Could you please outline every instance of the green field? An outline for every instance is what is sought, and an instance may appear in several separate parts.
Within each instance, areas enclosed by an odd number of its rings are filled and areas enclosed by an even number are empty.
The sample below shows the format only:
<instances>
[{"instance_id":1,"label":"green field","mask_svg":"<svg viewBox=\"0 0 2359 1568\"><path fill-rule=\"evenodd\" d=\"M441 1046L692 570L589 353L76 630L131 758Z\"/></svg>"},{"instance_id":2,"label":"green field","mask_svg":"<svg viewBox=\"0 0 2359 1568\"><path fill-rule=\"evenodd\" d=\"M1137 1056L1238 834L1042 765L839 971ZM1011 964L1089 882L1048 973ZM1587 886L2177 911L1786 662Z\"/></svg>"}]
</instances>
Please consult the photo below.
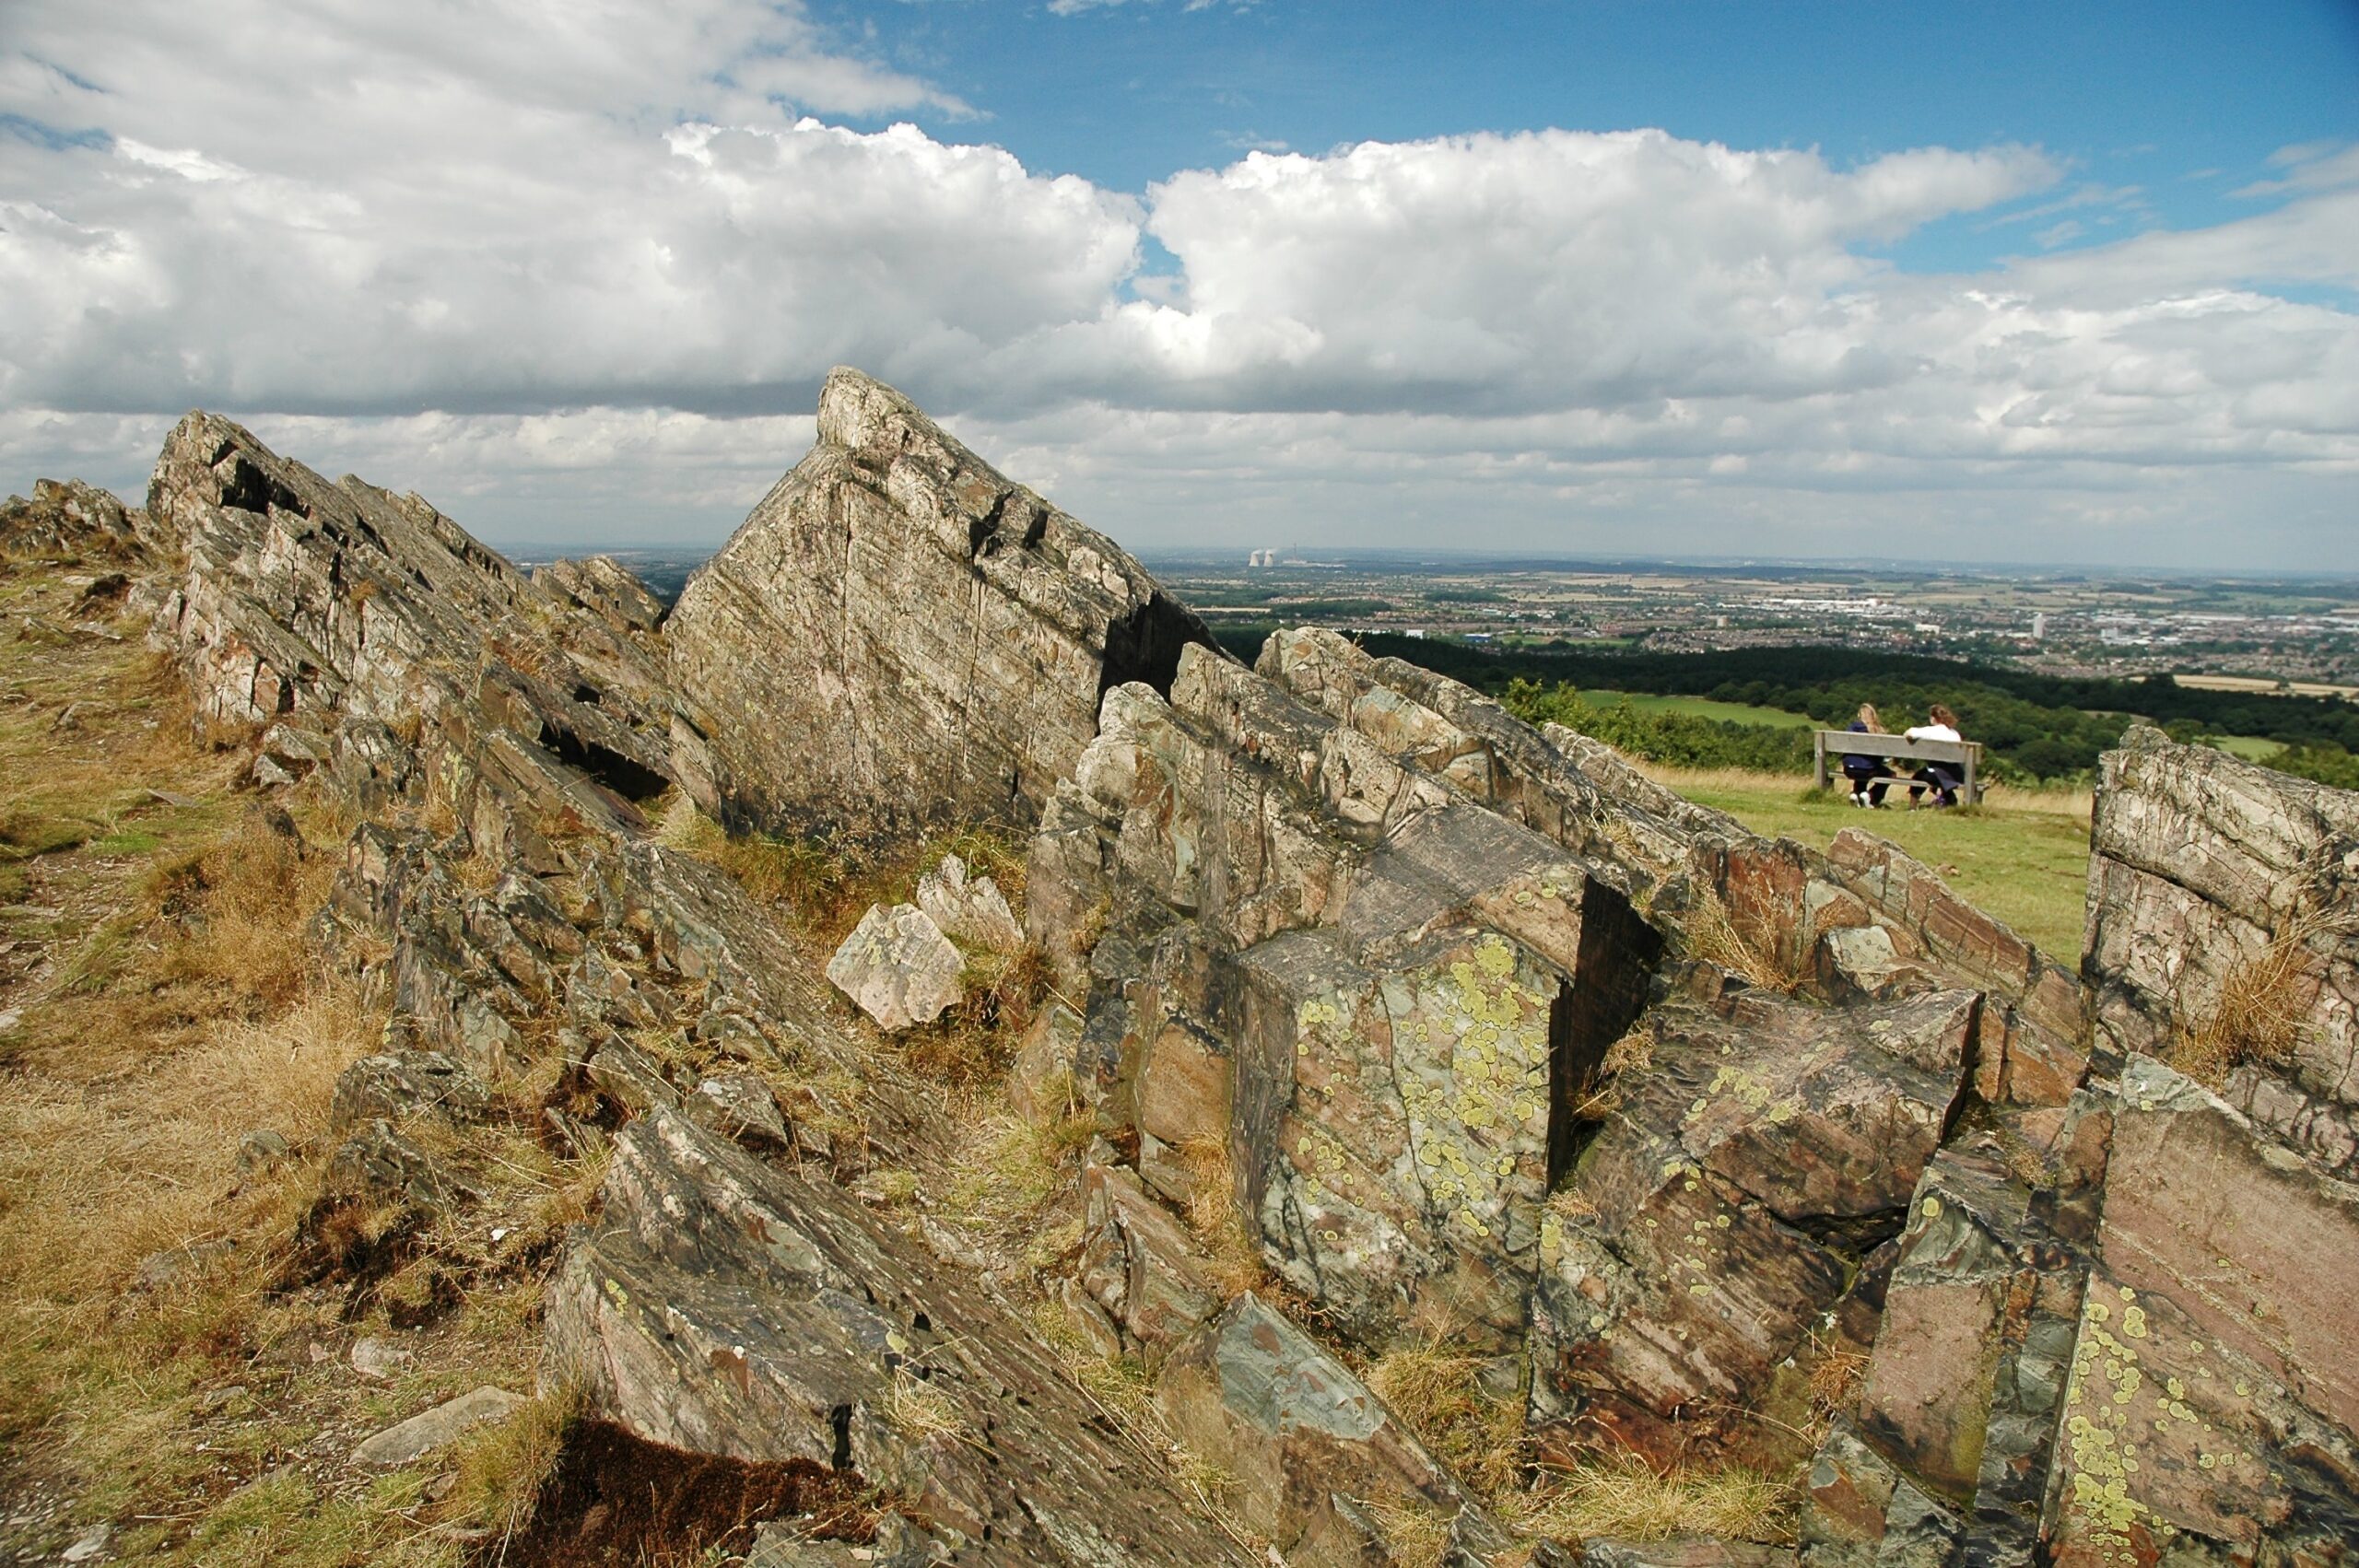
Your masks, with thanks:
<instances>
[{"instance_id":1,"label":"green field","mask_svg":"<svg viewBox=\"0 0 2359 1568\"><path fill-rule=\"evenodd\" d=\"M2081 948L2088 856L2088 795L2084 792L1999 790L1996 798L1971 811L1905 810L1905 792L1894 792L1895 806L1879 812L1860 811L1838 792L1825 796L1799 788L1791 778L1721 771L1682 773L1649 770L1687 798L1729 813L1757 833L1793 837L1823 850L1844 827L1860 827L1892 841L1938 871L1955 891L2069 967L2076 965Z\"/></svg>"},{"instance_id":2,"label":"green field","mask_svg":"<svg viewBox=\"0 0 2359 1568\"><path fill-rule=\"evenodd\" d=\"M2249 761L2265 763L2287 749L2283 743L2257 737L2244 736L2211 736L2205 738L2206 743Z\"/></svg>"},{"instance_id":3,"label":"green field","mask_svg":"<svg viewBox=\"0 0 2359 1568\"><path fill-rule=\"evenodd\" d=\"M1735 704L1698 696L1669 696L1585 687L1579 692L1582 700L1596 708L1611 708L1626 702L1633 709L1643 712L1662 712L1731 722L1778 728L1817 728L1815 720L1807 715L1779 708Z\"/></svg>"}]
</instances>

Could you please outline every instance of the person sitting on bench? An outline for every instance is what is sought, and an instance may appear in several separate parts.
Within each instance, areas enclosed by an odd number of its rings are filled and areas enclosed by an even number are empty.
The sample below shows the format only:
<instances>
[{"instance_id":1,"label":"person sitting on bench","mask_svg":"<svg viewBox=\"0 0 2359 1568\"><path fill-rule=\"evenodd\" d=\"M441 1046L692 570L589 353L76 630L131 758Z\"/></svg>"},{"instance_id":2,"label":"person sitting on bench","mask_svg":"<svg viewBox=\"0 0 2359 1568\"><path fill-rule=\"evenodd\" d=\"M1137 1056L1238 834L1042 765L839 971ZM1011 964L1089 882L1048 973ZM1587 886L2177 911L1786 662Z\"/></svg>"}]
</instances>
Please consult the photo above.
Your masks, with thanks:
<instances>
[{"instance_id":1,"label":"person sitting on bench","mask_svg":"<svg viewBox=\"0 0 2359 1568\"><path fill-rule=\"evenodd\" d=\"M1881 804L1882 784L1874 784L1872 802L1871 792L1872 781L1889 778L1893 772L1884 757L1860 754L1846 754L1841 759L1842 769L1850 787L1850 799L1855 805L1864 808ZM1870 734L1885 734L1873 704L1862 703L1848 731Z\"/></svg>"},{"instance_id":2,"label":"person sitting on bench","mask_svg":"<svg viewBox=\"0 0 2359 1568\"><path fill-rule=\"evenodd\" d=\"M1933 791L1933 805L1937 808L1955 807L1964 778L1954 763L1929 760L1913 775L1909 789L1911 809L1915 809L1927 788ZM1937 702L1929 707L1930 723L1907 730L1905 739L1963 743L1955 714L1944 705Z\"/></svg>"}]
</instances>

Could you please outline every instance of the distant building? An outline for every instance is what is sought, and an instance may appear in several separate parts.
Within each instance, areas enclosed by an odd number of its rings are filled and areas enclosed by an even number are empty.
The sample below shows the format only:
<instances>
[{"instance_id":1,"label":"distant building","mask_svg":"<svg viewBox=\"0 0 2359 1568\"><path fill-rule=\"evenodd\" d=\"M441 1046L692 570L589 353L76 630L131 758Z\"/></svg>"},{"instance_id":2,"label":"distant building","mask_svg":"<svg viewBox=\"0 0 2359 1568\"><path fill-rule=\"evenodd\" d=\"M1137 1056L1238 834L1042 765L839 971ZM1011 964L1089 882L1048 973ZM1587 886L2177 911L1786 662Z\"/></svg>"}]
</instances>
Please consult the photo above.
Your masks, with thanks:
<instances>
[{"instance_id":1,"label":"distant building","mask_svg":"<svg viewBox=\"0 0 2359 1568\"><path fill-rule=\"evenodd\" d=\"M2044 641L2048 632L2048 615L2044 613L2036 613L2032 619L2031 637L2034 641Z\"/></svg>"}]
</instances>

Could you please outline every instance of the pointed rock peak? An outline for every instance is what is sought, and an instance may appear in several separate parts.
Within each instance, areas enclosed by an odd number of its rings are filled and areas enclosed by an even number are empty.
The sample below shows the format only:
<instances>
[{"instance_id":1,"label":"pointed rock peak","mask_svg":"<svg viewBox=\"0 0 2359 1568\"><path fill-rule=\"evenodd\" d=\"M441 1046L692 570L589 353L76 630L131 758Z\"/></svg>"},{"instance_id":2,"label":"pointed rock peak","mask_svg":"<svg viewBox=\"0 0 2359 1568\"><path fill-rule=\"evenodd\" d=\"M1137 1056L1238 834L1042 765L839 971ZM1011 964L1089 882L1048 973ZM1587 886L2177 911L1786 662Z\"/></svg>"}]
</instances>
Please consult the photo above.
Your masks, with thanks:
<instances>
[{"instance_id":1,"label":"pointed rock peak","mask_svg":"<svg viewBox=\"0 0 2359 1568\"><path fill-rule=\"evenodd\" d=\"M822 390L817 415L818 439L857 452L877 452L886 460L908 445L903 433L914 435L928 444L943 443L965 453L966 450L939 428L913 402L890 386L849 365L831 369Z\"/></svg>"},{"instance_id":2,"label":"pointed rock peak","mask_svg":"<svg viewBox=\"0 0 2359 1568\"><path fill-rule=\"evenodd\" d=\"M981 820L1027 827L1097 730L1100 698L1110 687L1136 680L1168 691L1186 646L1214 644L1208 629L1119 545L1000 474L898 392L857 370L839 368L829 375L818 408L819 444L760 503L722 551L692 579L663 626L687 720L711 756L684 777L700 803L729 820L799 833L843 829L865 837L904 838L935 822Z\"/></svg>"}]
</instances>

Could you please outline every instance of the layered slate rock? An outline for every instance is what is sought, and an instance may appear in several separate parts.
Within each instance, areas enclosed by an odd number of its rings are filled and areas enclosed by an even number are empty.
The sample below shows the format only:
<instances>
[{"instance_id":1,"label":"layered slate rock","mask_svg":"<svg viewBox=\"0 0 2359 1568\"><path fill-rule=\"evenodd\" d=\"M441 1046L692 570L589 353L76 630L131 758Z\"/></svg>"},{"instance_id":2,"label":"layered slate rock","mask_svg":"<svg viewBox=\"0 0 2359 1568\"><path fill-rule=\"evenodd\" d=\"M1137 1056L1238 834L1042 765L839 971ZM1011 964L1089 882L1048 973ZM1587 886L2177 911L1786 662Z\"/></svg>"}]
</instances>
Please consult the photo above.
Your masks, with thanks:
<instances>
[{"instance_id":1,"label":"layered slate rock","mask_svg":"<svg viewBox=\"0 0 2359 1568\"><path fill-rule=\"evenodd\" d=\"M161 549L167 542L144 511L126 508L115 496L81 481L37 480L32 497L9 496L0 506L0 556L63 557L127 560Z\"/></svg>"},{"instance_id":2,"label":"layered slate rock","mask_svg":"<svg viewBox=\"0 0 2359 1568\"><path fill-rule=\"evenodd\" d=\"M2061 969L1958 901L1929 870L1863 837L1824 857L1685 804L1568 732L1541 735L1457 683L1366 654L1327 633L1278 633L1250 672L1189 651L1167 697L1133 685L1109 692L1098 734L1041 819L1028 880L1033 932L1086 1012L1036 1041L1032 1073L1061 1069L1136 1138L1144 1188L1179 1202L1205 1176L1175 1151L1225 1138L1241 1206L1267 1263L1344 1335L1378 1350L1437 1318L1472 1343L1530 1355L1532 1413L1553 1445L1608 1440L1671 1458L1722 1430L1820 1352L1828 1313L1864 1348L1913 1190L1975 1091L2048 1139L2081 1074L2077 988ZM1756 991L1701 954L1688 921L1714 904L1796 977L1796 1000ZM1609 1052L1644 1016L1642 1064L1611 1082Z\"/></svg>"},{"instance_id":3,"label":"layered slate rock","mask_svg":"<svg viewBox=\"0 0 2359 1568\"><path fill-rule=\"evenodd\" d=\"M1610 748L1553 723L1535 731L1463 685L1395 659L1375 659L1331 632L1304 629L1273 634L1256 668L1349 726L1391 761L1428 773L1440 785L1567 848L1603 883L1656 908L1673 928L1684 925L1700 890L1707 888L1774 966L1813 982L1826 1000L1887 999L1926 989L1967 989L1983 994L1976 1051L1978 1092L1993 1102L2033 1107L2061 1106L2086 1071L2081 993L2073 973L1954 894L1931 869L1869 834L1847 829L1824 855L1791 840L1770 841L1647 778Z\"/></svg>"},{"instance_id":4,"label":"layered slate rock","mask_svg":"<svg viewBox=\"0 0 2359 1568\"><path fill-rule=\"evenodd\" d=\"M2234 1559L2333 1562L2359 1538L2359 1385L2348 1350L2359 1334L2359 1189L2321 1172L2220 1098L2150 1057L2131 1057L2102 1113L2110 1141L2095 1263L2088 1281L2050 1486L2047 1535L2059 1562L2101 1563L2172 1540Z\"/></svg>"},{"instance_id":5,"label":"layered slate rock","mask_svg":"<svg viewBox=\"0 0 2359 1568\"><path fill-rule=\"evenodd\" d=\"M1186 1506L1161 1466L1124 1445L1024 1327L968 1279L909 1244L873 1229L844 1188L758 1161L667 1109L633 1121L617 1139L600 1224L572 1246L551 1290L547 1353L552 1375L578 1381L594 1410L650 1441L752 1460L799 1459L848 1471L891 1491L955 1545L956 1562L1025 1564L1222 1563L1251 1561Z\"/></svg>"},{"instance_id":6,"label":"layered slate rock","mask_svg":"<svg viewBox=\"0 0 2359 1568\"><path fill-rule=\"evenodd\" d=\"M268 453L233 425L197 415L173 434L153 494L188 540L190 564L159 620L216 720L269 726L261 755L299 764L362 814L317 931L393 1010L384 1046L338 1086L345 1132L305 1234L314 1252L328 1246L341 1205L385 1209L385 1235L397 1238L477 1204L463 1148L415 1134L425 1121L483 1115L486 1085L549 1084L542 1130L554 1148L611 1158L601 1222L569 1237L550 1293L548 1364L632 1432L723 1454L783 1454L856 1475L925 1519L926 1559L988 1564L1242 1562L1238 1547L1174 1488L1166 1458L1112 1428L1023 1321L991 1301L975 1277L904 1237L851 1189L874 1162L919 1163L921 1126L941 1133L920 1086L849 1038L813 961L722 872L659 843L637 806L675 755L654 603L616 568L566 566L526 580L422 502L320 477Z\"/></svg>"},{"instance_id":7,"label":"layered slate rock","mask_svg":"<svg viewBox=\"0 0 2359 1568\"><path fill-rule=\"evenodd\" d=\"M1237 1507L1247 1527L1268 1538L1285 1561L1311 1567L1393 1561L1375 1504L1458 1516L1473 1502L1456 1480L1349 1370L1281 1315L1249 1292L1172 1352L1160 1377L1156 1400L1167 1420L1193 1452L1223 1455L1237 1480Z\"/></svg>"},{"instance_id":8,"label":"layered slate rock","mask_svg":"<svg viewBox=\"0 0 2359 1568\"><path fill-rule=\"evenodd\" d=\"M1100 695L1129 680L1168 687L1181 647L1212 641L1200 620L1175 602L1120 547L995 471L892 390L850 369L834 370L821 393L817 445L758 505L722 552L691 579L665 626L674 673L710 766L684 778L707 807L730 822L798 832L825 826L896 837L940 821L999 821L1025 828L1095 731Z\"/></svg>"},{"instance_id":9,"label":"layered slate rock","mask_svg":"<svg viewBox=\"0 0 2359 1568\"><path fill-rule=\"evenodd\" d=\"M2352 855L2359 800L2136 729L2101 766L2083 967L2095 1015L2092 1075L2046 1140L1945 1150L1926 1170L1902 1244L1861 1394L1816 1457L1803 1525L1804 1562L1821 1568L1895 1562L2344 1562L2359 1534L2359 1400L2351 1375L2359 1189L2348 1184L2347 995ZM2224 1098L2164 1059L2221 1076Z\"/></svg>"},{"instance_id":10,"label":"layered slate rock","mask_svg":"<svg viewBox=\"0 0 2359 1568\"><path fill-rule=\"evenodd\" d=\"M619 830L669 781L671 721L651 650L605 617L545 591L416 495L397 496L350 477L334 483L269 451L239 425L202 412L186 416L169 437L149 486L148 510L157 526L185 544L186 570L158 615L158 630L189 670L205 714L224 723L279 724L282 754L300 759L326 758L364 800L383 801L422 763L447 767L433 787L457 817L499 852L546 870L565 858L550 842L583 829Z\"/></svg>"},{"instance_id":11,"label":"layered slate rock","mask_svg":"<svg viewBox=\"0 0 2359 1568\"><path fill-rule=\"evenodd\" d=\"M1562 1202L1543 1220L1541 1280L1534 1304L1535 1406L1543 1416L1579 1419L1642 1452L1671 1455L1766 1389L1905 1218L1910 1197L1963 1100L1977 1002L1972 993L1933 992L1895 1003L1837 1012L1749 997L1727 1015L1689 1006L1654 1015L1653 1070L1628 1086L1609 1121L1583 1153Z\"/></svg>"},{"instance_id":12,"label":"layered slate rock","mask_svg":"<svg viewBox=\"0 0 2359 1568\"><path fill-rule=\"evenodd\" d=\"M1968 1539L1980 1543L1984 1562L2030 1562L2040 1539L2059 1422L2076 1340L2087 1258L2058 1231L2050 1195L2036 1194L2001 1163L1945 1150L1924 1171L1899 1242L1871 1362L1856 1406L1838 1420L1811 1469L1803 1533L1806 1561L1822 1568L1910 1560L1911 1551L1938 1562Z\"/></svg>"},{"instance_id":13,"label":"layered slate rock","mask_svg":"<svg viewBox=\"0 0 2359 1568\"><path fill-rule=\"evenodd\" d=\"M1175 1143L1215 1140L1228 1146L1240 1202L1274 1268L1356 1333L1382 1343L1415 1302L1434 1292L1495 1340L1519 1334L1537 1255L1540 1219L1577 1050L1598 1056L1641 1006L1659 937L1563 848L1495 813L1457 802L1449 789L1253 673L1191 648L1167 700L1139 685L1109 693L1100 732L1046 815L1033 848L1031 910L1046 946L1088 975L1088 1012L1065 1067L1114 1115L1141 1128L1141 1169L1161 1192L1182 1197L1189 1176L1168 1154ZM1086 954L1068 946L1074 923L1104 922L1109 909L1119 919Z\"/></svg>"},{"instance_id":14,"label":"layered slate rock","mask_svg":"<svg viewBox=\"0 0 2359 1568\"><path fill-rule=\"evenodd\" d=\"M2095 807L2087 939L2090 967L2101 978L2095 999L2097 1046L2117 1062L2134 1051L2166 1058L2208 1035L2222 1093L2254 1121L2346 1180L2359 1176L2359 796L2246 763L2209 747L2178 745L2142 725L2103 760Z\"/></svg>"}]
</instances>

